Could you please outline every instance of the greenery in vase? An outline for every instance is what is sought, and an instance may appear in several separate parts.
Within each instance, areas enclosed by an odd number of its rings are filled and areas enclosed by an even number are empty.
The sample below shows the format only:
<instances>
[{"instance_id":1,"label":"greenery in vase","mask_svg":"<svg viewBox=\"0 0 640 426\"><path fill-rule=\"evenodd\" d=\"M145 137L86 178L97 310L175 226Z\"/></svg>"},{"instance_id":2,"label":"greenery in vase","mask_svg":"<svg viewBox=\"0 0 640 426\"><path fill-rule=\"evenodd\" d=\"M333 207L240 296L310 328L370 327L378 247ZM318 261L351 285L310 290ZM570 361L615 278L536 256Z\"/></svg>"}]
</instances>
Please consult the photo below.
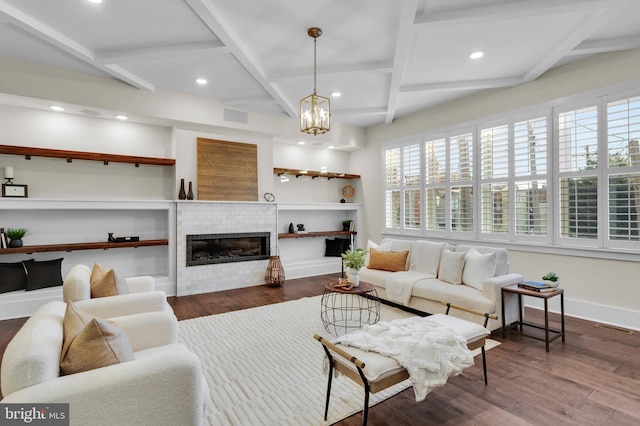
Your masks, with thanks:
<instances>
[{"instance_id":1,"label":"greenery in vase","mask_svg":"<svg viewBox=\"0 0 640 426\"><path fill-rule=\"evenodd\" d=\"M23 238L24 236L28 235L28 230L24 228L8 228L6 231L6 236L11 240L19 240Z\"/></svg>"},{"instance_id":2,"label":"greenery in vase","mask_svg":"<svg viewBox=\"0 0 640 426\"><path fill-rule=\"evenodd\" d=\"M354 269L359 270L364 266L365 262L366 251L360 248L354 249L356 250L350 249L345 252L346 253L341 254L342 258L342 262L345 267Z\"/></svg>"},{"instance_id":3,"label":"greenery in vase","mask_svg":"<svg viewBox=\"0 0 640 426\"><path fill-rule=\"evenodd\" d=\"M349 220L343 220L341 223L344 229L345 228L349 228L350 226L351 221Z\"/></svg>"},{"instance_id":4,"label":"greenery in vase","mask_svg":"<svg viewBox=\"0 0 640 426\"><path fill-rule=\"evenodd\" d=\"M554 272L550 272L548 273L541 278L544 280L553 282L557 282L559 278L557 274Z\"/></svg>"}]
</instances>

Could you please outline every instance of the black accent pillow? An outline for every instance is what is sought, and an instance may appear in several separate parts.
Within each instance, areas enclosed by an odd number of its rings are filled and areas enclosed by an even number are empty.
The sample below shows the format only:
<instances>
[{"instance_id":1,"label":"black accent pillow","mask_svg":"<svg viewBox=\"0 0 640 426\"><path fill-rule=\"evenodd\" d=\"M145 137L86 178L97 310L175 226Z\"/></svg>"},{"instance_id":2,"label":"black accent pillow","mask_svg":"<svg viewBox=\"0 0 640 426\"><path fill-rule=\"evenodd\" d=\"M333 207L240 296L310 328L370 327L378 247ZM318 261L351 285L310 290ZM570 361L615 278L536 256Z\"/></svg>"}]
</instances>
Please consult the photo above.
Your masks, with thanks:
<instances>
[{"instance_id":1,"label":"black accent pillow","mask_svg":"<svg viewBox=\"0 0 640 426\"><path fill-rule=\"evenodd\" d=\"M349 248L350 244L350 239L337 239L339 238L331 240L326 238L326 245L325 256L330 257L341 257L341 254L345 252Z\"/></svg>"},{"instance_id":2,"label":"black accent pillow","mask_svg":"<svg viewBox=\"0 0 640 426\"><path fill-rule=\"evenodd\" d=\"M31 260L22 262L26 268L27 274L27 280L26 291L28 291L50 287L61 286L63 282L61 270L61 265L63 258L44 261L39 261Z\"/></svg>"},{"instance_id":3,"label":"black accent pillow","mask_svg":"<svg viewBox=\"0 0 640 426\"><path fill-rule=\"evenodd\" d=\"M4 293L13 291L26 289L27 283L27 277L25 268L22 262L17 262L13 263L0 263L0 293Z\"/></svg>"}]
</instances>

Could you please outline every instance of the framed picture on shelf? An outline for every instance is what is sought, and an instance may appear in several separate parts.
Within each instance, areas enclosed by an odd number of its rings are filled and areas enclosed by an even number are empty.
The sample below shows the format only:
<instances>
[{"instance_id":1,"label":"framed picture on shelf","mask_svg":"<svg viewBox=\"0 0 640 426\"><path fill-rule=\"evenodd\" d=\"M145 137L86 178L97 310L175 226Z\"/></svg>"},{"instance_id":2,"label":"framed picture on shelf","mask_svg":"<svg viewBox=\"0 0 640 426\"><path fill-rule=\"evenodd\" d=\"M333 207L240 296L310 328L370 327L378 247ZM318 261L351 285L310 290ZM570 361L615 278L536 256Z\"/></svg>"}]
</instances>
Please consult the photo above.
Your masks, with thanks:
<instances>
[{"instance_id":1,"label":"framed picture on shelf","mask_svg":"<svg viewBox=\"0 0 640 426\"><path fill-rule=\"evenodd\" d=\"M23 198L28 198L28 185L8 184L2 184L2 197Z\"/></svg>"}]
</instances>

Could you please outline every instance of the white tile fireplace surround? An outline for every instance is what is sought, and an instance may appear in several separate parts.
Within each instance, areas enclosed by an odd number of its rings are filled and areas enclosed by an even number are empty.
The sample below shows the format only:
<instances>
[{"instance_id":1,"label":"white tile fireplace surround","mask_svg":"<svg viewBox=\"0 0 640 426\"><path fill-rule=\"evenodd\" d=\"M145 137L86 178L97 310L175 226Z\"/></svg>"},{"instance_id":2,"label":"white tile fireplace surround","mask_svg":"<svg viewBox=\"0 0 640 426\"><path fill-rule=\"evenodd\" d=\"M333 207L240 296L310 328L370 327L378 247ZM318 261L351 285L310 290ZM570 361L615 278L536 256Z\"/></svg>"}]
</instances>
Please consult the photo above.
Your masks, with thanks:
<instances>
[{"instance_id":1,"label":"white tile fireplace surround","mask_svg":"<svg viewBox=\"0 0 640 426\"><path fill-rule=\"evenodd\" d=\"M258 260L204 265L186 266L186 235L261 232L270 232L270 246L275 246L277 241L277 232L276 228L277 210L274 204L247 202L186 201L177 203L176 220L177 295L180 296L218 291L264 284L264 277L268 260Z\"/></svg>"}]
</instances>

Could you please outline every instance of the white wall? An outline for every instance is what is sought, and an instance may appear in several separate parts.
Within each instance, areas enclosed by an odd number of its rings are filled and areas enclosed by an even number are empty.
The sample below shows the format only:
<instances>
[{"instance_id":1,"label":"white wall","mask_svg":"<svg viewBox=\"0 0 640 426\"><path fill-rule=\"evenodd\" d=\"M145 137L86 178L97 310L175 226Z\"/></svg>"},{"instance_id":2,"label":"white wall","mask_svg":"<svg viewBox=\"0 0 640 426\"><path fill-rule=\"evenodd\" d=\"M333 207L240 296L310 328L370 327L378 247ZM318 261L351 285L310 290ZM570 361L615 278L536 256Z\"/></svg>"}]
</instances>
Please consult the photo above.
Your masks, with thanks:
<instances>
[{"instance_id":1,"label":"white wall","mask_svg":"<svg viewBox=\"0 0 640 426\"><path fill-rule=\"evenodd\" d=\"M403 139L432 130L496 115L500 113L545 103L559 102L565 97L589 92L594 95L616 88L625 89L639 86L640 50L597 55L587 59L561 67L544 75L537 80L514 88L492 90L471 96L398 119L392 125L378 126L367 130L367 148L351 153L351 172L362 175L363 202L367 208L364 215L365 229L361 237L379 241L383 229L381 147L384 142ZM640 329L640 287L637 282L640 271L640 262L586 258L575 256L560 256L556 254L521 252L510 250L511 271L522 273L529 279L540 279L541 275L551 270L558 272L566 291L567 313L631 328Z\"/></svg>"},{"instance_id":2,"label":"white wall","mask_svg":"<svg viewBox=\"0 0 640 426\"><path fill-rule=\"evenodd\" d=\"M166 158L171 158L171 131L165 127L133 123L9 106L0 106L0 144L66 150ZM65 159L34 157L30 160L14 155L0 155L0 168L14 166L15 184L27 184L29 198L57 199L167 199L172 191L173 167L141 165L137 169L133 164L111 163L107 166L99 162L79 160L67 163Z\"/></svg>"}]
</instances>

